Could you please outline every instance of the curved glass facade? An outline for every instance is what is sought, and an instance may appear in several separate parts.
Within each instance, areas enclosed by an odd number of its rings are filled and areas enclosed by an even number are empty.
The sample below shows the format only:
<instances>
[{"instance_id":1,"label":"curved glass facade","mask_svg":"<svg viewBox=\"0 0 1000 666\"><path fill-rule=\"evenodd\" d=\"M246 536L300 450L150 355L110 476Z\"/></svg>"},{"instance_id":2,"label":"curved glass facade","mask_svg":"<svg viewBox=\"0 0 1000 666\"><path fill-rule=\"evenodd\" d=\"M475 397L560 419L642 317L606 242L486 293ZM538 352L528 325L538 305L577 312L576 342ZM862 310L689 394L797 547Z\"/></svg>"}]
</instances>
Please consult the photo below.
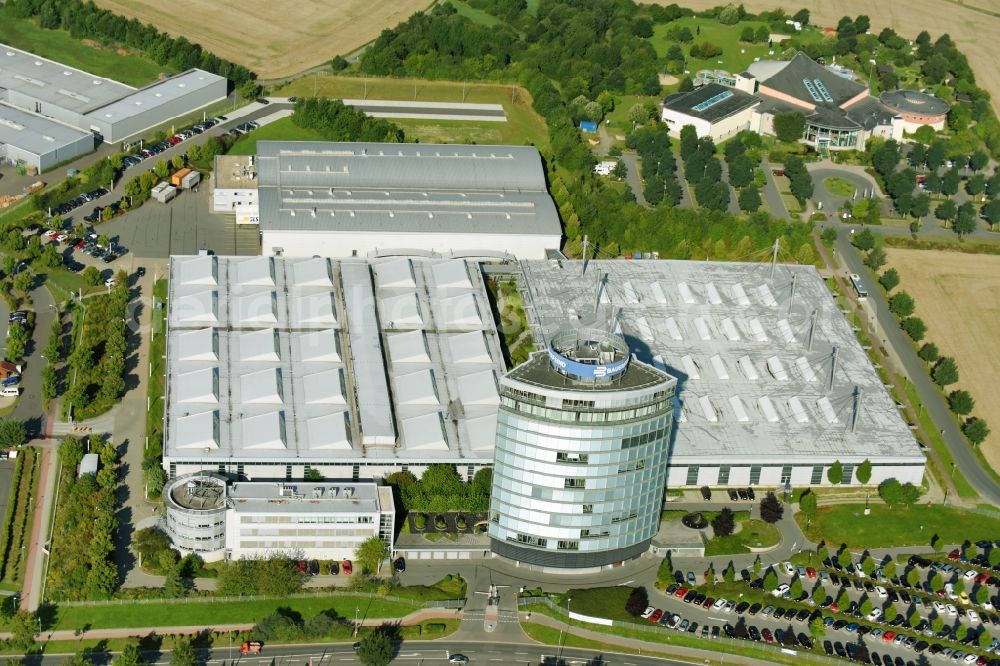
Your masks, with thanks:
<instances>
[{"instance_id":1,"label":"curved glass facade","mask_svg":"<svg viewBox=\"0 0 1000 666\"><path fill-rule=\"evenodd\" d=\"M643 553L659 527L672 422L672 398L676 381L661 371L632 360L620 381L612 380L606 385L577 385L549 368L544 354L537 354L503 378L498 420L489 531L495 553L524 562L554 567L593 567L611 564Z\"/></svg>"},{"instance_id":2,"label":"curved glass facade","mask_svg":"<svg viewBox=\"0 0 1000 666\"><path fill-rule=\"evenodd\" d=\"M226 523L225 480L215 476L195 474L177 478L165 488L163 494L165 501L165 528L175 546L185 552L208 554L223 550L226 545ZM206 499L202 496L193 502L191 490L196 487L218 488L218 497L213 495Z\"/></svg>"}]
</instances>

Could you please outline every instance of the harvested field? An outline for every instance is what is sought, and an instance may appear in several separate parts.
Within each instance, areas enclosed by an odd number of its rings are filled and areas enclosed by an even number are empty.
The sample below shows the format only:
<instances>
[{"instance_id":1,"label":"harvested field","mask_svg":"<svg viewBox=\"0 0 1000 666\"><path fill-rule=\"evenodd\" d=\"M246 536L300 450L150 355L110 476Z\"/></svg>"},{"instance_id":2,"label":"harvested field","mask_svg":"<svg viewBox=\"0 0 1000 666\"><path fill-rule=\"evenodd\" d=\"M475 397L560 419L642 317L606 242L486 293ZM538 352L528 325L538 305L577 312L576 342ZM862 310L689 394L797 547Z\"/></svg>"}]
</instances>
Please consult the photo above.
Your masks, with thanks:
<instances>
[{"instance_id":1,"label":"harvested field","mask_svg":"<svg viewBox=\"0 0 1000 666\"><path fill-rule=\"evenodd\" d=\"M996 376L1000 376L1000 342L996 335L996 322L1000 316L1000 256L964 253L944 250L918 250L887 248L889 264L899 272L901 280L899 289L907 291L917 301L916 315L923 319L929 330L927 339L936 343L943 355L952 356L958 361L960 382L948 390L961 388L969 391L977 401L973 414L985 417L995 431L981 446L982 452L994 470L1000 470L1000 436L996 416L1000 411L1000 394L995 389Z\"/></svg>"},{"instance_id":2,"label":"harvested field","mask_svg":"<svg viewBox=\"0 0 1000 666\"><path fill-rule=\"evenodd\" d=\"M754 12L784 8L790 15L804 7L810 11L812 24L822 26L835 26L841 16L864 14L870 16L873 33L888 25L905 38L914 39L921 30L927 29L935 39L943 33L948 32L967 57L975 73L978 85L991 93L994 107L1000 115L1000 42L996 38L1000 33L1000 8L995 0L971 0L967 3L960 0L889 0L873 3L868 0L842 0L838 2L819 0L799 0L786 4L770 0L743 0L743 4L747 11ZM686 0L683 5L699 11L709 9L722 3L717 0ZM670 4L675 0L651 0L656 4Z\"/></svg>"},{"instance_id":3,"label":"harvested field","mask_svg":"<svg viewBox=\"0 0 1000 666\"><path fill-rule=\"evenodd\" d=\"M257 72L263 80L293 75L329 60L337 54L346 55L378 36L383 29L392 27L429 5L429 0L337 0L300 0L296 2L275 2L271 0L177 0L168 4L151 0L97 0L96 4L126 16L139 18L174 36L183 36L222 57L244 65Z\"/></svg>"}]
</instances>

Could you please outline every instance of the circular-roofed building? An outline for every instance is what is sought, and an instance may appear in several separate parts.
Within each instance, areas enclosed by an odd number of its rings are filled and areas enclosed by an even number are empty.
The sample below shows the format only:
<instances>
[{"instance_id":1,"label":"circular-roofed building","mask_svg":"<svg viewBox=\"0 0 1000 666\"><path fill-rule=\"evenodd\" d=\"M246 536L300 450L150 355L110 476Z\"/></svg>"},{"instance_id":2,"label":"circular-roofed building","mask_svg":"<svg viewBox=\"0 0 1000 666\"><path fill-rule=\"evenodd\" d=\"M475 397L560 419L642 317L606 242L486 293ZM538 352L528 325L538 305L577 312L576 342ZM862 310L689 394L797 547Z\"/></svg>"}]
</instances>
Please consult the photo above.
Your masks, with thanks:
<instances>
[{"instance_id":1,"label":"circular-roofed building","mask_svg":"<svg viewBox=\"0 0 1000 666\"><path fill-rule=\"evenodd\" d=\"M163 493L166 511L166 531L177 548L186 553L197 553L207 560L218 559L212 555L224 552L226 541L225 522L227 507L227 480L221 475L205 472L179 476L168 484Z\"/></svg>"},{"instance_id":2,"label":"circular-roofed building","mask_svg":"<svg viewBox=\"0 0 1000 666\"><path fill-rule=\"evenodd\" d=\"M583 328L555 333L547 351L537 352L502 378L489 529L493 553L516 561L558 570L598 569L644 554L658 528L666 475L666 464L672 425L672 400L677 380L664 372L632 358L623 337L598 329Z\"/></svg>"},{"instance_id":3,"label":"circular-roofed building","mask_svg":"<svg viewBox=\"0 0 1000 666\"><path fill-rule=\"evenodd\" d=\"M880 100L883 105L904 119L904 131L911 132L927 124L937 130L943 129L950 106L947 102L931 94L913 90L895 90L881 93Z\"/></svg>"}]
</instances>

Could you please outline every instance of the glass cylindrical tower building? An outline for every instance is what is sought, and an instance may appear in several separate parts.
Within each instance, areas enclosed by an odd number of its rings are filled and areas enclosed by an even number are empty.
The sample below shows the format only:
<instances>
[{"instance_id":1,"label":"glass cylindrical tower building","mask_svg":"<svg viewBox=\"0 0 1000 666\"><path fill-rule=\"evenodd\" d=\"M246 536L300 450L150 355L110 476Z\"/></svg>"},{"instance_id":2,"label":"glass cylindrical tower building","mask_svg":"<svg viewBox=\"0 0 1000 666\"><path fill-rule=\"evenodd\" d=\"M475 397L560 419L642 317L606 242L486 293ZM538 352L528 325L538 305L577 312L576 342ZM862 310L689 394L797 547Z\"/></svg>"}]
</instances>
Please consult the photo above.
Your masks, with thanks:
<instances>
[{"instance_id":1,"label":"glass cylindrical tower building","mask_svg":"<svg viewBox=\"0 0 1000 666\"><path fill-rule=\"evenodd\" d=\"M497 556L549 568L598 568L642 555L658 528L665 485L667 459L672 429L672 402L677 380L654 367L631 358L623 338L602 330L584 328L556 333L547 351L537 352L502 379L489 524L490 547Z\"/></svg>"}]
</instances>

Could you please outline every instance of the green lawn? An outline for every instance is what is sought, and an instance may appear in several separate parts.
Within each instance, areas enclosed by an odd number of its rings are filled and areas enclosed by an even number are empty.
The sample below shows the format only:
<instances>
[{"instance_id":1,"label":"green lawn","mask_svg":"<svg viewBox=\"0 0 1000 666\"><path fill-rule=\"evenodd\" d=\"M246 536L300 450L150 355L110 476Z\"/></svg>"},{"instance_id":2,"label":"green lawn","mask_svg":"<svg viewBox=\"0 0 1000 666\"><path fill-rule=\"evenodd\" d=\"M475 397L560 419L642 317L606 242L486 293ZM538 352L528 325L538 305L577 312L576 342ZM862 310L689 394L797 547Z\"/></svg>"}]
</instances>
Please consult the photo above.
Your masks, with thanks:
<instances>
[{"instance_id":1,"label":"green lawn","mask_svg":"<svg viewBox=\"0 0 1000 666\"><path fill-rule=\"evenodd\" d=\"M284 86L273 94L283 96L313 96L353 99L483 103L499 104L504 107L507 121L503 123L480 121L406 119L391 119L405 130L408 137L429 143L460 142L470 141L481 144L508 143L518 145L530 144L545 148L548 143L548 131L543 119L533 110L530 95L522 87L501 84L390 78L333 76L306 76Z\"/></svg>"},{"instance_id":2,"label":"green lawn","mask_svg":"<svg viewBox=\"0 0 1000 666\"><path fill-rule=\"evenodd\" d=\"M615 587L579 589L570 590L562 595L561 607L566 608L565 598L570 598L570 610L575 613L627 622L635 622L636 618L629 615L625 610L626 602L634 588L627 586L617 586Z\"/></svg>"},{"instance_id":3,"label":"green lawn","mask_svg":"<svg viewBox=\"0 0 1000 666\"><path fill-rule=\"evenodd\" d=\"M1000 519L941 505L917 505L909 509L899 508L893 509L885 505L872 504L870 516L863 516L863 504L845 504L819 508L807 528L805 517L800 513L795 516L808 538L816 543L824 539L830 545L846 544L850 547L880 548L919 545L929 545L933 536L937 535L945 545L985 539L993 540L1000 531Z\"/></svg>"},{"instance_id":4,"label":"green lawn","mask_svg":"<svg viewBox=\"0 0 1000 666\"><path fill-rule=\"evenodd\" d=\"M713 19L698 18L693 16L679 19L669 24L662 24L654 27L654 35L649 39L659 55L663 56L674 42L681 46L687 61L686 69L693 74L702 69L722 69L734 74L745 70L755 59L779 59L783 49L776 43L770 56L767 42L759 44L741 43L738 39L744 27L751 26L755 30L766 23L758 21L744 21L731 26L722 25ZM699 44L709 42L721 48L723 53L715 58L705 59L690 58L690 51L692 44ZM668 40L666 35L669 25L687 26L694 36L693 42L685 44ZM821 40L821 34L813 29L794 35L800 42L808 43Z\"/></svg>"},{"instance_id":5,"label":"green lawn","mask_svg":"<svg viewBox=\"0 0 1000 666\"><path fill-rule=\"evenodd\" d=\"M257 140L285 140L308 141L319 141L324 140L318 131L301 128L293 124L291 118L281 118L240 137L229 150L229 154L236 155L256 155Z\"/></svg>"},{"instance_id":6,"label":"green lawn","mask_svg":"<svg viewBox=\"0 0 1000 666\"><path fill-rule=\"evenodd\" d=\"M57 615L52 629L76 630L88 625L90 629L101 629L139 627L210 626L214 624L253 623L280 608L288 608L310 618L322 611L332 611L342 618L354 618L355 608L361 608L361 618L389 618L402 617L421 607L419 603L408 604L343 594L332 596L261 600L164 603L57 607Z\"/></svg>"},{"instance_id":7,"label":"green lawn","mask_svg":"<svg viewBox=\"0 0 1000 666\"><path fill-rule=\"evenodd\" d=\"M472 7L461 0L449 0L449 4L456 9L458 14L474 22L488 27L500 24L502 21L498 18L484 11Z\"/></svg>"},{"instance_id":8,"label":"green lawn","mask_svg":"<svg viewBox=\"0 0 1000 666\"><path fill-rule=\"evenodd\" d=\"M751 519L740 523L742 527L738 533L725 537L715 537L708 540L705 545L705 556L729 555L734 554L745 554L749 552L748 547L768 547L780 543L780 534L776 527L763 521L755 519Z\"/></svg>"},{"instance_id":9,"label":"green lawn","mask_svg":"<svg viewBox=\"0 0 1000 666\"><path fill-rule=\"evenodd\" d=\"M160 73L173 71L168 67L161 66L139 55L122 55L110 48L102 48L74 38L64 31L43 29L30 20L15 18L6 11L0 10L0 42L19 48L99 76L105 77L134 86L141 86L156 80Z\"/></svg>"},{"instance_id":10,"label":"green lawn","mask_svg":"<svg viewBox=\"0 0 1000 666\"><path fill-rule=\"evenodd\" d=\"M422 602L432 600L447 600L462 599L466 597L467 589L467 583L459 574L447 576L431 586L417 585L394 588L392 592L392 596L407 598Z\"/></svg>"},{"instance_id":11,"label":"green lawn","mask_svg":"<svg viewBox=\"0 0 1000 666\"><path fill-rule=\"evenodd\" d=\"M797 655L785 655L776 648L769 649L765 646L744 641L738 642L703 640L699 636L673 631L644 631L640 628L620 627L610 627L571 620L566 621L566 615L558 614L541 603L526 607L533 613L541 613L565 622L570 626L612 636L620 636L655 643L695 648L746 656L773 664L788 664L792 666L812 662L810 657L813 653L799 648ZM533 638L552 644L553 633L558 638L558 628L547 633L532 629L529 633ZM573 612L577 612L575 596L571 605ZM569 638L564 638L564 644L569 644ZM618 648L614 648L618 651L625 651ZM525 624L525 628L532 625Z\"/></svg>"},{"instance_id":12,"label":"green lawn","mask_svg":"<svg viewBox=\"0 0 1000 666\"><path fill-rule=\"evenodd\" d=\"M857 189L854 184L842 178L836 177L830 177L823 180L823 186L832 194L836 196L844 196L846 197L853 196Z\"/></svg>"}]
</instances>

